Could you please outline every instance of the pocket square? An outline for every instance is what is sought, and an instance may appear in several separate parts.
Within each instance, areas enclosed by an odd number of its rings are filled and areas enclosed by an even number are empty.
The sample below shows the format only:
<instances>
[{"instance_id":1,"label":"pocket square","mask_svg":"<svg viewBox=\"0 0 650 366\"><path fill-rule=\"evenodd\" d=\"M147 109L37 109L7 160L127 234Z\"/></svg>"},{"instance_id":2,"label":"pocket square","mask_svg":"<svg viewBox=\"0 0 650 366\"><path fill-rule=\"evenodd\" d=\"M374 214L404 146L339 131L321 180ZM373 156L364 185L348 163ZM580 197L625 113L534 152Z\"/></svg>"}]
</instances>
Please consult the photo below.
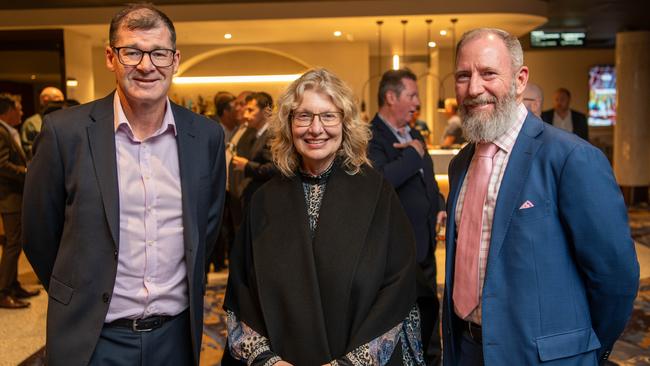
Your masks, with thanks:
<instances>
[{"instance_id":1,"label":"pocket square","mask_svg":"<svg viewBox=\"0 0 650 366\"><path fill-rule=\"evenodd\" d=\"M522 209L526 209L534 207L534 205L531 201L527 200L521 205L519 209L522 210Z\"/></svg>"}]
</instances>

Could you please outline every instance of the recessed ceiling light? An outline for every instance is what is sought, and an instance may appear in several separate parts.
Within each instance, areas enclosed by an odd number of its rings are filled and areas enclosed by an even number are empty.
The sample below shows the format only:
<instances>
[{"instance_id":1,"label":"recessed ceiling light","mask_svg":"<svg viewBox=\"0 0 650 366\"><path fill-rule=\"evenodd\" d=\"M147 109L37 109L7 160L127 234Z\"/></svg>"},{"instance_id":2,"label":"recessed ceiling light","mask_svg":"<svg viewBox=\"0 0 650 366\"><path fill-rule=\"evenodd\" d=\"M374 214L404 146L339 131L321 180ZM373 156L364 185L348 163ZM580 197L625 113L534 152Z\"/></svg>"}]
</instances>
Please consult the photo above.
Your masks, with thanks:
<instances>
[{"instance_id":1,"label":"recessed ceiling light","mask_svg":"<svg viewBox=\"0 0 650 366\"><path fill-rule=\"evenodd\" d=\"M333 34L336 37L340 37L342 34L342 32L337 30L338 31L334 31Z\"/></svg>"},{"instance_id":2,"label":"recessed ceiling light","mask_svg":"<svg viewBox=\"0 0 650 366\"><path fill-rule=\"evenodd\" d=\"M433 48L435 48L437 44L435 43L437 42L431 41L429 42L428 43L428 47Z\"/></svg>"},{"instance_id":3,"label":"recessed ceiling light","mask_svg":"<svg viewBox=\"0 0 650 366\"><path fill-rule=\"evenodd\" d=\"M226 39L230 39L232 38L232 34L230 33L226 33L225 35L224 33L224 38Z\"/></svg>"},{"instance_id":4,"label":"recessed ceiling light","mask_svg":"<svg viewBox=\"0 0 650 366\"><path fill-rule=\"evenodd\" d=\"M445 36L447 35L447 31L445 30L441 30L440 33L441 36Z\"/></svg>"}]
</instances>

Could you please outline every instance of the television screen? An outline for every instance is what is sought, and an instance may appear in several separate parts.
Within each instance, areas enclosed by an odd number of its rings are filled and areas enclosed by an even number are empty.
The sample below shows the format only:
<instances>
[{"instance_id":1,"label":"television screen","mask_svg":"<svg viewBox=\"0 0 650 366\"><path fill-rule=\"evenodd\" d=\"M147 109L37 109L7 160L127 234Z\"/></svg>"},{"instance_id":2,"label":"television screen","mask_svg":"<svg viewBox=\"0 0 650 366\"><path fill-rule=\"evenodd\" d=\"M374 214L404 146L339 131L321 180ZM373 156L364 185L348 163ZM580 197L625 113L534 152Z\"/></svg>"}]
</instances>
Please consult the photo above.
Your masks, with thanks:
<instances>
[{"instance_id":1,"label":"television screen","mask_svg":"<svg viewBox=\"0 0 650 366\"><path fill-rule=\"evenodd\" d=\"M537 30L530 33L531 46L540 48L551 47L579 47L585 45L585 41L586 33L581 31L549 31Z\"/></svg>"},{"instance_id":2,"label":"television screen","mask_svg":"<svg viewBox=\"0 0 650 366\"><path fill-rule=\"evenodd\" d=\"M589 74L589 102L588 107L589 111L588 122L589 126L611 126L616 124L616 77L614 65L598 65L591 67Z\"/></svg>"}]
</instances>

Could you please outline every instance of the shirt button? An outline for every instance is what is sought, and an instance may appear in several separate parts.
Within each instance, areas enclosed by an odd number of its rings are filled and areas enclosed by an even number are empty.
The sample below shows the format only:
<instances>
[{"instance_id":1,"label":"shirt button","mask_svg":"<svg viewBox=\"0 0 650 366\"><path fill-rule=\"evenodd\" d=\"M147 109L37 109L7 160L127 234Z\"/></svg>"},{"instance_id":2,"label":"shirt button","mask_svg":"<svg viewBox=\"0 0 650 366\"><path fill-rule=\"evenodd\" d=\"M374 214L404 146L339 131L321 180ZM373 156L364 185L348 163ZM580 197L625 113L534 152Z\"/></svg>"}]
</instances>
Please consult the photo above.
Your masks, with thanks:
<instances>
[{"instance_id":1,"label":"shirt button","mask_svg":"<svg viewBox=\"0 0 650 366\"><path fill-rule=\"evenodd\" d=\"M154 242L153 240L148 240L147 243L149 246L152 246Z\"/></svg>"},{"instance_id":2,"label":"shirt button","mask_svg":"<svg viewBox=\"0 0 650 366\"><path fill-rule=\"evenodd\" d=\"M102 299L104 303L108 303L110 299L110 297L109 293L106 292L102 294Z\"/></svg>"}]
</instances>

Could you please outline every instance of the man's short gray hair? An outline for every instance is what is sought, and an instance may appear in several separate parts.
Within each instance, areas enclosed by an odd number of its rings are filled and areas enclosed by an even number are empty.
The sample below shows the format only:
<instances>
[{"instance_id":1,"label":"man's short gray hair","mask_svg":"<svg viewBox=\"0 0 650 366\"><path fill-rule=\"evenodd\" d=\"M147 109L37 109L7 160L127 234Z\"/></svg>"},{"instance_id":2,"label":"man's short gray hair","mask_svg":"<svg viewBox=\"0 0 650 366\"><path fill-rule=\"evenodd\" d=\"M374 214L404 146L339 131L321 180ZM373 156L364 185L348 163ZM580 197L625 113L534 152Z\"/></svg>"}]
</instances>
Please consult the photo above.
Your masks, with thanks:
<instances>
[{"instance_id":1,"label":"man's short gray hair","mask_svg":"<svg viewBox=\"0 0 650 366\"><path fill-rule=\"evenodd\" d=\"M510 55L513 72L516 72L519 68L523 66L523 51L519 40L514 36L503 30L495 28L478 28L469 31L463 34L456 48L456 61L457 63L458 55L466 43L488 34L492 34L500 38L504 43L509 52Z\"/></svg>"}]
</instances>

